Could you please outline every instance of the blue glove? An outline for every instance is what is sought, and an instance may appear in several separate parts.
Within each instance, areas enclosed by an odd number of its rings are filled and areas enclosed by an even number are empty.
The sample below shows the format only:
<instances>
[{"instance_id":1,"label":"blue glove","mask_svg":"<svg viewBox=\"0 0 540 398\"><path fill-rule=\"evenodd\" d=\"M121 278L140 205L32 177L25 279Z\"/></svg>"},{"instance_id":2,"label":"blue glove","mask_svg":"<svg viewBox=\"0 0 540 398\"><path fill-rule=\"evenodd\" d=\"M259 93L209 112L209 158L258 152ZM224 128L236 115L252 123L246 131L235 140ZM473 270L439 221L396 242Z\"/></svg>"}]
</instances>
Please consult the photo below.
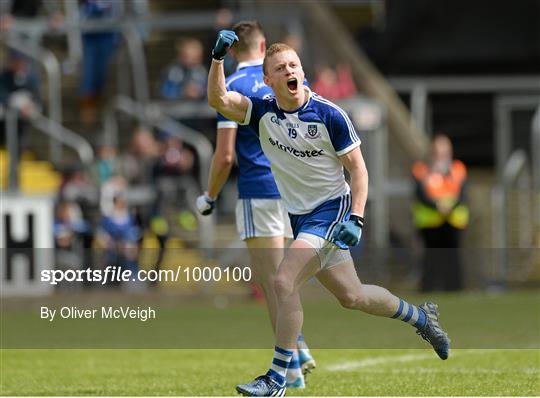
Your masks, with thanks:
<instances>
[{"instance_id":1,"label":"blue glove","mask_svg":"<svg viewBox=\"0 0 540 398\"><path fill-rule=\"evenodd\" d=\"M359 243L361 238L364 221L363 217L355 215L351 215L349 220L339 223L336 227L333 234L332 239L333 242L340 241L344 243L349 246L355 246Z\"/></svg>"},{"instance_id":2,"label":"blue glove","mask_svg":"<svg viewBox=\"0 0 540 398\"><path fill-rule=\"evenodd\" d=\"M230 48L235 42L239 40L237 36L234 31L228 30L221 30L218 35L217 40L212 50L212 57L217 60L223 60L227 52L227 48Z\"/></svg>"}]
</instances>

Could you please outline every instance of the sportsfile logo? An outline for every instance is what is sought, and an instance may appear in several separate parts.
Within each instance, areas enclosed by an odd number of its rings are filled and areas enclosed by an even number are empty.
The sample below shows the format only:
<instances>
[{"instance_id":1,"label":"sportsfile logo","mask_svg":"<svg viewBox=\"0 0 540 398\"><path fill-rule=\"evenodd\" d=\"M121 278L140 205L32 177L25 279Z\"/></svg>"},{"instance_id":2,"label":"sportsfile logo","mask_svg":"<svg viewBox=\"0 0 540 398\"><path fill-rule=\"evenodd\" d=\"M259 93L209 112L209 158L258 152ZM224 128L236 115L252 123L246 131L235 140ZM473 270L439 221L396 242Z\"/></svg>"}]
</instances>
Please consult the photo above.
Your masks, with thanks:
<instances>
[{"instance_id":1,"label":"sportsfile logo","mask_svg":"<svg viewBox=\"0 0 540 398\"><path fill-rule=\"evenodd\" d=\"M308 150L302 151L286 145L279 143L280 142L269 137L269 141L271 145L276 147L283 151L291 154L296 157L300 158L311 157L315 157L322 156L323 152L323 149L317 150Z\"/></svg>"}]
</instances>

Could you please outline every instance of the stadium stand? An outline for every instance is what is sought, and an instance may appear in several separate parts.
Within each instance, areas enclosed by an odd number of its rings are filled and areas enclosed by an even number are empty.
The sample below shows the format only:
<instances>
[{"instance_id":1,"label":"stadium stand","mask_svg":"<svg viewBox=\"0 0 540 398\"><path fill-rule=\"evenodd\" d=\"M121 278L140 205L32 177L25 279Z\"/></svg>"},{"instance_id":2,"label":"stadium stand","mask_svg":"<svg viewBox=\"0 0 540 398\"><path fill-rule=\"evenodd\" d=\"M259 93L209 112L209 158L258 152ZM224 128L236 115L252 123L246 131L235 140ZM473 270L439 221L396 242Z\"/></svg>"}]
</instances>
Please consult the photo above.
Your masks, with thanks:
<instances>
[{"instance_id":1,"label":"stadium stand","mask_svg":"<svg viewBox=\"0 0 540 398\"><path fill-rule=\"evenodd\" d=\"M15 48L40 67L42 108L29 122L28 145L34 157L12 155L12 146L0 152L0 185L5 192L29 195L48 193L60 198L71 181L70 171L75 167L99 175L93 190L117 173L126 174L122 167L113 169L96 159L95 150L104 143L115 148L120 161L137 155L129 152L138 127L148 130L162 167L144 165L145 176L169 174L166 179L126 177L129 183L126 195L131 206L146 209L141 226L155 236L166 235L185 245L222 246L233 243L232 205L235 192L232 184L224 191L218 218L202 219L193 208L195 199L206 176L214 142L215 115L201 96L187 100L175 97L162 79L164 69L173 58L177 37L192 37L205 46L203 54L207 54L216 30L228 23L256 13L273 41L294 33L301 42L305 65L345 64L359 94L349 85L340 101L362 133L371 180L366 245L373 247L416 247L419 241L414 235L410 212L413 193L408 173L412 161L423 157L432 132L442 130L448 133L455 144L456 154L472 166L470 204L472 217L466 240L468 247L532 247L540 241L539 167L540 150L538 142L539 128L533 128L533 114L539 124L540 78L536 72L540 56L531 45L516 49L512 62L506 63L503 49L485 55L456 52L452 57L460 64L446 63L432 42L414 41L419 32L438 32L434 10L419 0L413 5L430 23L419 23L418 30L403 31L399 21L386 29L383 21L414 17L400 9L399 2L331 1L288 5L286 19L266 2L233 2L230 11L224 11L220 1L151 1L146 15L111 16L102 20L77 20L77 10L62 2L64 19L51 28L46 15L18 19L1 35L3 57ZM79 85L82 71L73 67L73 61L81 61L81 34L110 30L114 25L122 42L109 69L109 83L104 87L103 100L95 109L96 117L81 118L79 111ZM84 194L83 212L95 228L99 224L98 196ZM171 177L169 165L163 166L170 150L185 154L186 162ZM7 141L21 133L9 126L10 105L2 108ZM413 49L423 62L417 62L403 50L392 60L392 45ZM460 49L469 36L453 35L447 46ZM481 10L474 8L467 22L473 26ZM414 277L413 266L405 264L399 272ZM515 7L514 16L519 19L523 8ZM177 184L177 192L161 189ZM486 37L478 37L476 43L487 43ZM493 212L505 212L499 220ZM514 154L522 148L524 158ZM458 12L450 6L448 13Z\"/></svg>"}]
</instances>

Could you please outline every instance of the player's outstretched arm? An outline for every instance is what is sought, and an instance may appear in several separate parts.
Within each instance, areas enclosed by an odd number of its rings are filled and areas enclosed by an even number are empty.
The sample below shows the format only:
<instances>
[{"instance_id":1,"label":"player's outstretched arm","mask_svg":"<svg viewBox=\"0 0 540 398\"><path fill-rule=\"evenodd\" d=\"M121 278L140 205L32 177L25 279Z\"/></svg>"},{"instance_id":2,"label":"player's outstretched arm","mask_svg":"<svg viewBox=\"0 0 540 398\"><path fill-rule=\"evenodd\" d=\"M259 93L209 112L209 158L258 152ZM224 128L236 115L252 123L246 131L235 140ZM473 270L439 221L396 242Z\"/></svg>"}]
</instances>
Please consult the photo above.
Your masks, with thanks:
<instances>
[{"instance_id":1,"label":"player's outstretched arm","mask_svg":"<svg viewBox=\"0 0 540 398\"><path fill-rule=\"evenodd\" d=\"M213 58L208 77L208 87L207 92L209 105L225 116L227 118L240 123L244 122L249 104L248 99L239 93L232 91L227 91L226 87L223 60L227 51L238 39L236 35L233 31L223 30L219 32L217 40L212 52Z\"/></svg>"}]
</instances>

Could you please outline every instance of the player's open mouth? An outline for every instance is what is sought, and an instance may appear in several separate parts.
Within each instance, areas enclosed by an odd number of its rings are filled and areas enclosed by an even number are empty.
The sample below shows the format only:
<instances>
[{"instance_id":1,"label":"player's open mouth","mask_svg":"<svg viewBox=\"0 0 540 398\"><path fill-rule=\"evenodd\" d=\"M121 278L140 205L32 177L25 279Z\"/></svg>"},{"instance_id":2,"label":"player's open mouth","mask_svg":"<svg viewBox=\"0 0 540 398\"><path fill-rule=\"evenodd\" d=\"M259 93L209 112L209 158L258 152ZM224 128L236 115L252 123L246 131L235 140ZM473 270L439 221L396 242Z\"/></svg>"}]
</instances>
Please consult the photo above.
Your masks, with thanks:
<instances>
[{"instance_id":1,"label":"player's open mouth","mask_svg":"<svg viewBox=\"0 0 540 398\"><path fill-rule=\"evenodd\" d=\"M288 88L291 93L296 93L298 88L298 82L296 78L292 78L288 80L287 83Z\"/></svg>"}]
</instances>

